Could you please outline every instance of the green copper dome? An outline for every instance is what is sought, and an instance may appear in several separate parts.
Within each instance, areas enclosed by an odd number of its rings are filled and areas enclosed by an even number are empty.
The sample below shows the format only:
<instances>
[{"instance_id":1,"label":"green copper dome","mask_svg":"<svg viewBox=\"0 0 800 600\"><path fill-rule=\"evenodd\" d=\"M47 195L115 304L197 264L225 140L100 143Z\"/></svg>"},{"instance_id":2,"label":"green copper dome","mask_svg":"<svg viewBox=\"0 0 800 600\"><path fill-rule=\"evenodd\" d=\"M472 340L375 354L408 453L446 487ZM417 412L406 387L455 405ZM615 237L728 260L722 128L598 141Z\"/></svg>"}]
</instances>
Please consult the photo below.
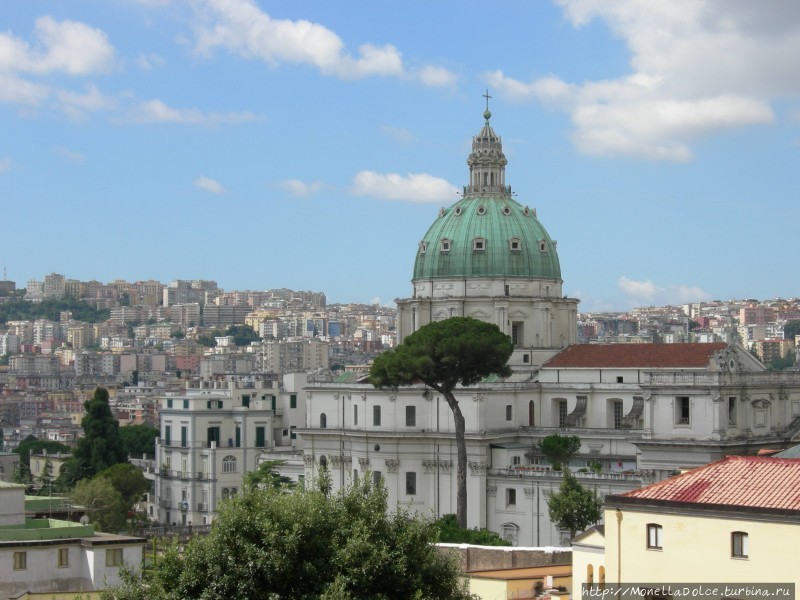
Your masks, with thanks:
<instances>
[{"instance_id":1,"label":"green copper dome","mask_svg":"<svg viewBox=\"0 0 800 600\"><path fill-rule=\"evenodd\" d=\"M534 211L521 205L512 198L510 186L505 186L505 166L507 162L502 151L502 142L489 124L490 114L488 108L483 117L487 120L480 133L473 138L472 151L467 161L470 168L470 184L464 187L463 198L449 208L440 210L439 217L431 226L419 244L414 267L413 280L489 277L500 278L543 279L561 281L560 266L555 243L538 220Z\"/></svg>"}]
</instances>

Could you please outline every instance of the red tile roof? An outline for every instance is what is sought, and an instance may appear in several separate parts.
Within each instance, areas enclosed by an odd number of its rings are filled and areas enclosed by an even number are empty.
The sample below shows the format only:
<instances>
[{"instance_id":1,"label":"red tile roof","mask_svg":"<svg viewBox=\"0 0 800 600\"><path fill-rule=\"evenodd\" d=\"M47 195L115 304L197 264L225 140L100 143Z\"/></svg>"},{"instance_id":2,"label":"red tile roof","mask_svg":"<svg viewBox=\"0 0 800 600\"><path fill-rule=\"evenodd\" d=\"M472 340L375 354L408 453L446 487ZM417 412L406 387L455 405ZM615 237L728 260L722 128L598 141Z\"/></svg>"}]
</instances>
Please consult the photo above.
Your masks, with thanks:
<instances>
[{"instance_id":1,"label":"red tile roof","mask_svg":"<svg viewBox=\"0 0 800 600\"><path fill-rule=\"evenodd\" d=\"M581 344L569 346L544 364L545 368L707 368L713 353L726 349L727 343L631 344Z\"/></svg>"},{"instance_id":2,"label":"red tile roof","mask_svg":"<svg viewBox=\"0 0 800 600\"><path fill-rule=\"evenodd\" d=\"M800 511L800 459L784 459L760 456L730 456L722 460L695 469L652 485L623 494L622 497L661 501L682 502L700 504Z\"/></svg>"}]
</instances>

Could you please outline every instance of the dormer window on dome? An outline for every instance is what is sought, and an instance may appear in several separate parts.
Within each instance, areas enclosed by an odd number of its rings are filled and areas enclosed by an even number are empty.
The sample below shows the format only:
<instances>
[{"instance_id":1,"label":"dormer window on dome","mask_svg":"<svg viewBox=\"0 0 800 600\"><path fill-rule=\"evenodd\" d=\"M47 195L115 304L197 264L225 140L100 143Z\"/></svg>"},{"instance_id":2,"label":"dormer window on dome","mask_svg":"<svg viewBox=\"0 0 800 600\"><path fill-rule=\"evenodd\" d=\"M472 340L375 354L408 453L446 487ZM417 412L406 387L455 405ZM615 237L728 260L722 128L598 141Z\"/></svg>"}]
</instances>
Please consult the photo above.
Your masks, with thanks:
<instances>
[{"instance_id":1,"label":"dormer window on dome","mask_svg":"<svg viewBox=\"0 0 800 600\"><path fill-rule=\"evenodd\" d=\"M511 214L511 209L508 205L504 205L502 209L502 211L503 215L508 216Z\"/></svg>"},{"instance_id":2,"label":"dormer window on dome","mask_svg":"<svg viewBox=\"0 0 800 600\"><path fill-rule=\"evenodd\" d=\"M427 242L423 241L419 243L419 253L421 254L425 254L427 249Z\"/></svg>"},{"instance_id":3,"label":"dormer window on dome","mask_svg":"<svg viewBox=\"0 0 800 600\"><path fill-rule=\"evenodd\" d=\"M546 253L548 251L546 241L542 239L538 241L539 248L540 252Z\"/></svg>"},{"instance_id":4,"label":"dormer window on dome","mask_svg":"<svg viewBox=\"0 0 800 600\"><path fill-rule=\"evenodd\" d=\"M509 250L513 253L517 253L521 252L521 243L520 238L514 237L509 239Z\"/></svg>"},{"instance_id":5,"label":"dormer window on dome","mask_svg":"<svg viewBox=\"0 0 800 600\"><path fill-rule=\"evenodd\" d=\"M440 251L443 253L449 252L450 250L451 245L451 241L447 238L443 238L440 242Z\"/></svg>"},{"instance_id":6,"label":"dormer window on dome","mask_svg":"<svg viewBox=\"0 0 800 600\"><path fill-rule=\"evenodd\" d=\"M459 206L457 206L454 210L455 217L456 216L460 216L462 213L462 208Z\"/></svg>"},{"instance_id":7,"label":"dormer window on dome","mask_svg":"<svg viewBox=\"0 0 800 600\"><path fill-rule=\"evenodd\" d=\"M473 251L478 252L483 252L486 247L486 242L485 238L481 237L476 237L473 241Z\"/></svg>"},{"instance_id":8,"label":"dormer window on dome","mask_svg":"<svg viewBox=\"0 0 800 600\"><path fill-rule=\"evenodd\" d=\"M483 216L486 212L486 207L483 205L479 205L476 212L479 216Z\"/></svg>"}]
</instances>

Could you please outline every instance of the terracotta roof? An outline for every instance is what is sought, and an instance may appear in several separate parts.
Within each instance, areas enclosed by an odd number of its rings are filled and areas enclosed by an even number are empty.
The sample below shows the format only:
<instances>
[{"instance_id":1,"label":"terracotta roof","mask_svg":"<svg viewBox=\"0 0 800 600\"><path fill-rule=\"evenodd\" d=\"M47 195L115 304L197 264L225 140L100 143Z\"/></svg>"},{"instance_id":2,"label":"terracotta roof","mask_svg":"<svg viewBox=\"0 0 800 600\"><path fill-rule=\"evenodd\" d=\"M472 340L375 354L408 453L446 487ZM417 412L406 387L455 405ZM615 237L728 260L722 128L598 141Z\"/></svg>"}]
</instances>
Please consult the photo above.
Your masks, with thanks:
<instances>
[{"instance_id":1,"label":"terracotta roof","mask_svg":"<svg viewBox=\"0 0 800 600\"><path fill-rule=\"evenodd\" d=\"M544 368L707 368L713 353L726 349L727 343L640 344L632 343L628 344L581 344L569 346L544 364Z\"/></svg>"},{"instance_id":2,"label":"terracotta roof","mask_svg":"<svg viewBox=\"0 0 800 600\"><path fill-rule=\"evenodd\" d=\"M652 485L623 494L622 497L698 504L800 511L800 460L750 456L730 456L724 459L692 470Z\"/></svg>"}]
</instances>

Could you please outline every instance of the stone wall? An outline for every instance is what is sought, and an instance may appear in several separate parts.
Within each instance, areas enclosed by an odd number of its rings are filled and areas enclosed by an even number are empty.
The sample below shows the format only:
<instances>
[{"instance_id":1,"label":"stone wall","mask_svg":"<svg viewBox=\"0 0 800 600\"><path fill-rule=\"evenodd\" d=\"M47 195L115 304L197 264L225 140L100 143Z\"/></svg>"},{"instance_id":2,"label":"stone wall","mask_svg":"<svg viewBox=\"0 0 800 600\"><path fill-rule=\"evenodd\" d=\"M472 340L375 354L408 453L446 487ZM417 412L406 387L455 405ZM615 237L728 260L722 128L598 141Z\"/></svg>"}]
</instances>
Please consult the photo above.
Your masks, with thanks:
<instances>
[{"instance_id":1,"label":"stone wall","mask_svg":"<svg viewBox=\"0 0 800 600\"><path fill-rule=\"evenodd\" d=\"M567 547L507 547L479 546L463 544L438 544L439 551L456 556L460 566L464 572L498 569L533 567L552 565L571 564L572 560L572 549Z\"/></svg>"}]
</instances>

